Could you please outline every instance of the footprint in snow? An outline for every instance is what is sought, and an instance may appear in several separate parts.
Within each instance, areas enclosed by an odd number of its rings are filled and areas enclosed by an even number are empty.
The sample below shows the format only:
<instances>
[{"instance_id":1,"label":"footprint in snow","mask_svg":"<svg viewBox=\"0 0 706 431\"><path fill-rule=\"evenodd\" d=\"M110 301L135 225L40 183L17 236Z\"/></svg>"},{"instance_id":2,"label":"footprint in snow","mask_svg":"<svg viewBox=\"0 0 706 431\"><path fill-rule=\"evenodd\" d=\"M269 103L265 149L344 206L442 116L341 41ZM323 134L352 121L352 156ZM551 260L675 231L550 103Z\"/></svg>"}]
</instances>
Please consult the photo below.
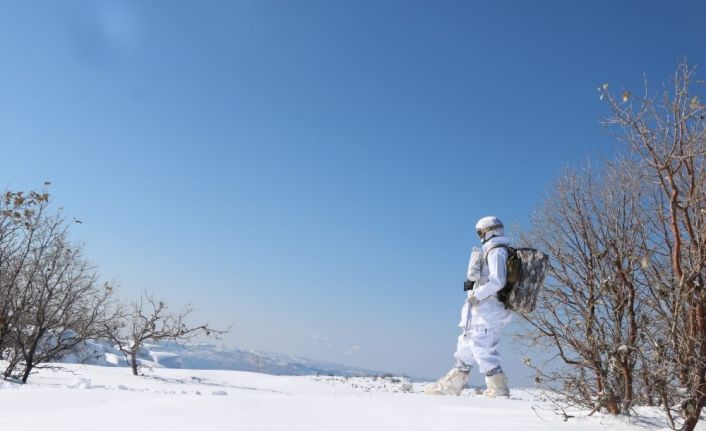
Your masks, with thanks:
<instances>
[{"instance_id":1,"label":"footprint in snow","mask_svg":"<svg viewBox=\"0 0 706 431\"><path fill-rule=\"evenodd\" d=\"M91 385L92 381L91 379L83 378L79 378L67 386L68 388L77 389L92 389Z\"/></svg>"}]
</instances>

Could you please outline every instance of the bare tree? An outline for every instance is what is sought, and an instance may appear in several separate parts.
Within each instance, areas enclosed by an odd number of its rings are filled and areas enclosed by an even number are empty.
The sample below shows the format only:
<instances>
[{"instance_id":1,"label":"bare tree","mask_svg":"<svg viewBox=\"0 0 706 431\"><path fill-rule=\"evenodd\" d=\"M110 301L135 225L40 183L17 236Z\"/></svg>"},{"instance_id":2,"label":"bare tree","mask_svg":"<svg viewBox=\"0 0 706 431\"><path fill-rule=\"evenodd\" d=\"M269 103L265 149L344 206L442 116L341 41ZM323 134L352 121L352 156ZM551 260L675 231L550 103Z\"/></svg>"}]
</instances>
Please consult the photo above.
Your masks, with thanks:
<instances>
[{"instance_id":1,"label":"bare tree","mask_svg":"<svg viewBox=\"0 0 706 431\"><path fill-rule=\"evenodd\" d=\"M11 332L11 338L22 361L21 382L26 382L33 368L40 364L53 361L72 351L88 338L98 338L101 334L102 322L113 319L107 312L107 306L112 293L108 285L98 285L97 276L89 262L82 258L80 249L66 242L65 232L61 232L53 241L46 253L38 262L39 269L30 284L15 300L16 309L21 315L18 330Z\"/></svg>"},{"instance_id":2,"label":"bare tree","mask_svg":"<svg viewBox=\"0 0 706 431\"><path fill-rule=\"evenodd\" d=\"M611 107L611 116L604 122L617 138L626 143L627 154L619 160L580 172L569 171L558 180L552 192L536 213L532 230L524 239L550 252L552 260L547 286L538 303L539 312L527 317L533 329L533 341L552 347L563 365L550 371L538 366L539 378L558 386L568 401L614 413L629 413L633 405L661 405L671 427L692 431L698 422L706 400L706 212L706 108L694 90L694 69L680 63L669 87L658 97L649 97L647 92L639 99L627 89L615 95L603 84L600 95Z\"/></svg>"},{"instance_id":3,"label":"bare tree","mask_svg":"<svg viewBox=\"0 0 706 431\"><path fill-rule=\"evenodd\" d=\"M5 358L7 345L7 336L16 323L17 314L13 313L12 300L18 290L18 280L32 250L32 244L35 232L39 227L44 216L48 202L49 195L45 192L39 193L33 191L29 193L6 191L0 199L0 359Z\"/></svg>"},{"instance_id":4,"label":"bare tree","mask_svg":"<svg viewBox=\"0 0 706 431\"><path fill-rule=\"evenodd\" d=\"M13 378L25 383L34 369L48 366L48 362L59 360L64 356L80 349L87 339L111 339L130 362L134 374L138 373L138 353L145 342L157 342L168 339L176 342L187 341L198 335L217 336L225 332L211 328L208 324L188 326L185 319L194 311L190 305L175 314L168 310L165 303L145 294L127 307L116 303L111 286L99 283L95 268L83 255L83 249L69 240L69 226L60 214L49 211L49 195L45 192L6 192L0 199L0 358L5 360L4 378Z\"/></svg>"},{"instance_id":5,"label":"bare tree","mask_svg":"<svg viewBox=\"0 0 706 431\"><path fill-rule=\"evenodd\" d=\"M627 89L618 97L603 89L613 115L605 123L613 128L618 138L626 143L641 164L644 173L643 180L655 186L646 208L651 216L645 242L645 275L649 281L647 285L651 298L651 315L658 319L655 325L659 339L655 340L662 355L669 359L662 363L658 384L661 389L663 402L672 402L677 397L682 399L680 413L684 421L683 428L688 431L693 430L699 420L706 401L706 230L706 107L696 89L695 70L685 62L679 64L669 86L657 97L648 97L648 92L639 101Z\"/></svg>"},{"instance_id":6,"label":"bare tree","mask_svg":"<svg viewBox=\"0 0 706 431\"><path fill-rule=\"evenodd\" d=\"M57 360L75 349L86 339L99 336L103 321L113 318L107 313L107 306L111 297L110 287L99 285L93 266L83 257L82 248L68 241L68 225L59 214L47 213L48 195L31 192L26 200L22 193L6 194L4 204L18 208L24 205L25 211L13 211L12 218L22 221L6 231L12 234L0 247L4 258L0 303L2 307L2 353L8 364L4 372L4 378L15 378L25 384L33 369L45 363Z\"/></svg>"},{"instance_id":7,"label":"bare tree","mask_svg":"<svg viewBox=\"0 0 706 431\"><path fill-rule=\"evenodd\" d=\"M533 329L530 340L556 350L561 366L536 368L539 380L562 384L559 388L570 402L594 409L603 408L614 414L629 411L635 397L634 376L638 362L634 353L640 349L640 334L644 327L638 312L643 304L634 270L640 261L636 248L639 241L641 224L639 206L641 184L634 178L634 167L627 159L608 166L599 177L588 168L581 172L566 170L534 217L534 229L525 235L523 240L548 252L552 257L546 286L538 300L538 312L525 316Z\"/></svg>"},{"instance_id":8,"label":"bare tree","mask_svg":"<svg viewBox=\"0 0 706 431\"><path fill-rule=\"evenodd\" d=\"M134 375L139 375L138 354L146 342L158 343L164 340L171 340L177 342L186 342L201 334L206 336L217 337L228 331L215 329L206 324L191 326L187 325L186 320L195 309L190 305L178 312L171 312L163 301L155 299L153 295L145 292L135 301L123 308L121 319L109 323L105 327L106 336L124 354L126 359L130 364Z\"/></svg>"}]
</instances>

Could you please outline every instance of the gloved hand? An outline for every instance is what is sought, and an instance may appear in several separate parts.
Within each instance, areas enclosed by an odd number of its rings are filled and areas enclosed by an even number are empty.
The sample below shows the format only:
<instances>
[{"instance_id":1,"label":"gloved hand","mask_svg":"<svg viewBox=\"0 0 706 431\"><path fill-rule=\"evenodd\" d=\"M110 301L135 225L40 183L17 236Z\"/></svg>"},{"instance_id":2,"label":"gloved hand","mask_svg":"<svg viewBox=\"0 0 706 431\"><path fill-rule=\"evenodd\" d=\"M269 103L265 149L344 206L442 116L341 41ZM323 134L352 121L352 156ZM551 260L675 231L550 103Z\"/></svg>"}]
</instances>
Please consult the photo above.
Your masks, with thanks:
<instances>
[{"instance_id":1,"label":"gloved hand","mask_svg":"<svg viewBox=\"0 0 706 431\"><path fill-rule=\"evenodd\" d=\"M467 300L471 307L472 307L478 303L479 302L475 295L473 291L468 291L467 294Z\"/></svg>"},{"instance_id":2,"label":"gloved hand","mask_svg":"<svg viewBox=\"0 0 706 431\"><path fill-rule=\"evenodd\" d=\"M471 307L475 306L487 300L489 298L488 297L481 299L478 298L475 291L469 291L468 293L468 297L467 301L468 301Z\"/></svg>"},{"instance_id":3,"label":"gloved hand","mask_svg":"<svg viewBox=\"0 0 706 431\"><path fill-rule=\"evenodd\" d=\"M468 291L466 292L473 290L473 289L475 285L475 281L471 280L466 280L464 283L464 291Z\"/></svg>"}]
</instances>

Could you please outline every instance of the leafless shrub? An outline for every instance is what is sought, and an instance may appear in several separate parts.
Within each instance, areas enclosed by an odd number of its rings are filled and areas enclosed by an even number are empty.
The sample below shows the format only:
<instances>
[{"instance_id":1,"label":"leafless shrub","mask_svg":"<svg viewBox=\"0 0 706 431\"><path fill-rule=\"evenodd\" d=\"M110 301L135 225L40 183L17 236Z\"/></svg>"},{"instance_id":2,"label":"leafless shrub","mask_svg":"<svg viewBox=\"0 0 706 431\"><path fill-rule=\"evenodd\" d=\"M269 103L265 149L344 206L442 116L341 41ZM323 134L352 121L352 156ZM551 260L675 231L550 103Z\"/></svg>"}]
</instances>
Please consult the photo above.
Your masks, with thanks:
<instances>
[{"instance_id":1,"label":"leafless shrub","mask_svg":"<svg viewBox=\"0 0 706 431\"><path fill-rule=\"evenodd\" d=\"M653 379L663 403L671 407L677 400L684 430L692 430L698 422L706 400L706 288L704 281L706 270L706 109L696 89L695 69L683 62L678 67L670 84L658 99L645 97L634 106L607 94L613 115L605 123L614 129L617 137L626 143L641 163L644 181L653 185L653 192L646 204L649 231L646 237L644 274L647 280L651 318L656 320L653 331L657 338L653 341L659 366ZM624 90L622 100L629 99L633 95ZM671 409L667 407L666 411L672 421Z\"/></svg>"},{"instance_id":2,"label":"leafless shrub","mask_svg":"<svg viewBox=\"0 0 706 431\"><path fill-rule=\"evenodd\" d=\"M525 241L547 252L552 256L549 277L538 301L538 311L527 317L534 330L531 340L555 349L563 366L551 368L550 372L541 367L537 368L539 380L562 383L560 389L571 403L591 408L598 405L615 414L629 410L635 398L634 375L640 365L634 353L641 348L640 331L644 330L639 312L642 306L642 299L639 294L639 282L633 270L641 261L634 248L639 236L640 221L634 213L639 201L641 185L630 176L634 170L629 161L623 160L607 167L602 177L597 177L588 169L582 172L566 171L534 217L534 229L524 237Z\"/></svg>"},{"instance_id":3,"label":"leafless shrub","mask_svg":"<svg viewBox=\"0 0 706 431\"><path fill-rule=\"evenodd\" d=\"M18 192L6 191L0 199L0 358L6 358L7 336L13 327L17 316L13 312L12 299L16 293L19 278L25 265L29 258L33 236L45 211L48 200L48 194L44 193L31 192L26 197L24 192Z\"/></svg>"},{"instance_id":4,"label":"leafless shrub","mask_svg":"<svg viewBox=\"0 0 706 431\"><path fill-rule=\"evenodd\" d=\"M614 414L629 413L633 405L661 405L672 428L692 431L699 420L706 398L706 210L706 108L694 90L694 69L683 63L678 66L670 86L658 97L649 97L646 89L641 100L625 89L617 97L604 85L600 87L601 96L611 107L611 116L604 122L617 138L627 144L627 154L619 160L582 171L568 171L561 177L534 217L534 227L523 239L548 251L552 257L550 276L535 313L528 317L534 342L551 347L561 365L551 368L537 367L539 379L565 394L566 401L594 409L604 409Z\"/></svg>"},{"instance_id":5,"label":"leafless shrub","mask_svg":"<svg viewBox=\"0 0 706 431\"><path fill-rule=\"evenodd\" d=\"M0 349L8 364L3 374L5 378L13 378L25 383L34 368L41 364L59 359L76 348L86 339L99 336L102 323L113 318L106 312L111 296L111 289L106 285L99 285L94 268L84 257L80 246L72 244L68 239L68 225L59 214L48 213L48 193L29 192L26 199L23 193L7 192L3 200L0 236L6 234L0 242L0 249L2 273L0 277L0 307L2 323L0 330Z\"/></svg>"},{"instance_id":6,"label":"leafless shrub","mask_svg":"<svg viewBox=\"0 0 706 431\"><path fill-rule=\"evenodd\" d=\"M158 343L164 340L169 340L177 342L186 342L201 334L206 336L217 337L229 331L215 329L206 324L191 326L187 325L187 319L194 309L190 304L178 312L171 312L163 301L155 299L151 294L145 292L137 300L122 308L121 318L107 323L104 328L105 336L124 354L126 359L130 364L134 375L139 375L138 354L146 342Z\"/></svg>"}]
</instances>

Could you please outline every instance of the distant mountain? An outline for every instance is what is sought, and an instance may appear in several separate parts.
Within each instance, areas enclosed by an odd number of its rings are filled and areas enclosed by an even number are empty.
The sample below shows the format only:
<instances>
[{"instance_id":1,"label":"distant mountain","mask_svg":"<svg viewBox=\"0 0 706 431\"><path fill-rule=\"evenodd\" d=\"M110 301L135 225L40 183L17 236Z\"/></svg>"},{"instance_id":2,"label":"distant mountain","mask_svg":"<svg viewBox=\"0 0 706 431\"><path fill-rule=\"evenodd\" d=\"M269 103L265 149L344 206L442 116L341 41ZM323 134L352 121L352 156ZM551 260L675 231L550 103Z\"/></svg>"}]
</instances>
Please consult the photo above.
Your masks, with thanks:
<instances>
[{"instance_id":1,"label":"distant mountain","mask_svg":"<svg viewBox=\"0 0 706 431\"><path fill-rule=\"evenodd\" d=\"M162 342L158 344L146 344L139 355L140 365L169 368L249 371L277 375L311 375L360 376L383 375L383 372L282 354L263 352L220 345L200 343L183 345L172 342ZM109 343L101 341L87 341L79 353L70 355L64 358L64 362L108 366L129 366L123 355Z\"/></svg>"}]
</instances>

